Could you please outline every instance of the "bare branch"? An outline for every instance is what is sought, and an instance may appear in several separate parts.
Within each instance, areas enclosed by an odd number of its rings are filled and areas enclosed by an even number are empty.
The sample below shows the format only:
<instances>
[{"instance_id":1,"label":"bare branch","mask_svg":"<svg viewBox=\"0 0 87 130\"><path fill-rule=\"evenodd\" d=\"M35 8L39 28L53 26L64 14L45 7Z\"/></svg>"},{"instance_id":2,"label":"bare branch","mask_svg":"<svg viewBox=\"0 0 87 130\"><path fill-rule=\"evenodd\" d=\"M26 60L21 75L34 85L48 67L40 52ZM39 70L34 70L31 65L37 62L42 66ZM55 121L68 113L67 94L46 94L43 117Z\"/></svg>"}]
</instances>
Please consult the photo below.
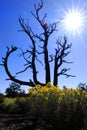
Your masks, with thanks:
<instances>
[{"instance_id":1,"label":"bare branch","mask_svg":"<svg viewBox=\"0 0 87 130\"><path fill-rule=\"evenodd\" d=\"M50 56L49 54L50 58L49 62L52 62L54 59L54 55L52 53Z\"/></svg>"},{"instance_id":2,"label":"bare branch","mask_svg":"<svg viewBox=\"0 0 87 130\"><path fill-rule=\"evenodd\" d=\"M42 19L43 23L45 21L47 14L45 13L44 17Z\"/></svg>"},{"instance_id":3,"label":"bare branch","mask_svg":"<svg viewBox=\"0 0 87 130\"><path fill-rule=\"evenodd\" d=\"M22 52L20 56L24 56L23 57L28 64L32 64L25 56L25 54L30 53L33 51L28 51L28 50L24 52L21 50Z\"/></svg>"},{"instance_id":4,"label":"bare branch","mask_svg":"<svg viewBox=\"0 0 87 130\"><path fill-rule=\"evenodd\" d=\"M0 66L4 66L4 64L0 64Z\"/></svg>"},{"instance_id":5,"label":"bare branch","mask_svg":"<svg viewBox=\"0 0 87 130\"><path fill-rule=\"evenodd\" d=\"M27 34L32 42L32 43L34 46L35 42L33 38L34 36L34 34L30 26L25 24L24 21L25 20L21 17L19 17L19 22L21 26L23 31Z\"/></svg>"},{"instance_id":6,"label":"bare branch","mask_svg":"<svg viewBox=\"0 0 87 130\"><path fill-rule=\"evenodd\" d=\"M15 76L13 76L10 72L8 68L8 59L11 54L12 53L17 50L17 47L13 47L12 45L11 51L8 47L7 50L7 52L5 58L2 59L4 59L3 64L4 62L4 67L6 72L9 77L9 79L20 84L21 85L25 85L32 86L32 87L36 85L34 83L30 81L31 82L22 81L18 79L15 78Z\"/></svg>"},{"instance_id":7,"label":"bare branch","mask_svg":"<svg viewBox=\"0 0 87 130\"><path fill-rule=\"evenodd\" d=\"M38 35L40 36L37 35L34 36L39 39L40 43L41 41L44 42L44 40L41 36L43 34Z\"/></svg>"},{"instance_id":8,"label":"bare branch","mask_svg":"<svg viewBox=\"0 0 87 130\"><path fill-rule=\"evenodd\" d=\"M72 64L74 62L70 62L65 60L64 60L61 62Z\"/></svg>"},{"instance_id":9,"label":"bare branch","mask_svg":"<svg viewBox=\"0 0 87 130\"><path fill-rule=\"evenodd\" d=\"M16 75L24 72L31 67L29 66L27 66L24 70L17 72Z\"/></svg>"},{"instance_id":10,"label":"bare branch","mask_svg":"<svg viewBox=\"0 0 87 130\"><path fill-rule=\"evenodd\" d=\"M36 60L43 66L43 64L36 56Z\"/></svg>"},{"instance_id":11,"label":"bare branch","mask_svg":"<svg viewBox=\"0 0 87 130\"><path fill-rule=\"evenodd\" d=\"M49 36L55 31L59 31L55 29L57 28L57 24L60 22L56 22L54 23L49 25L47 31L47 32Z\"/></svg>"},{"instance_id":12,"label":"bare branch","mask_svg":"<svg viewBox=\"0 0 87 130\"><path fill-rule=\"evenodd\" d=\"M38 5L34 4L35 13L36 13L35 15L32 11L31 13L34 17L36 20L37 18L40 23L39 18L39 13L40 11L43 7L43 1L41 1Z\"/></svg>"},{"instance_id":13,"label":"bare branch","mask_svg":"<svg viewBox=\"0 0 87 130\"><path fill-rule=\"evenodd\" d=\"M67 68L63 68L58 74L57 76L64 75L68 78L69 77L76 77L74 75L66 74L66 72L70 70L70 68L66 69Z\"/></svg>"}]
</instances>

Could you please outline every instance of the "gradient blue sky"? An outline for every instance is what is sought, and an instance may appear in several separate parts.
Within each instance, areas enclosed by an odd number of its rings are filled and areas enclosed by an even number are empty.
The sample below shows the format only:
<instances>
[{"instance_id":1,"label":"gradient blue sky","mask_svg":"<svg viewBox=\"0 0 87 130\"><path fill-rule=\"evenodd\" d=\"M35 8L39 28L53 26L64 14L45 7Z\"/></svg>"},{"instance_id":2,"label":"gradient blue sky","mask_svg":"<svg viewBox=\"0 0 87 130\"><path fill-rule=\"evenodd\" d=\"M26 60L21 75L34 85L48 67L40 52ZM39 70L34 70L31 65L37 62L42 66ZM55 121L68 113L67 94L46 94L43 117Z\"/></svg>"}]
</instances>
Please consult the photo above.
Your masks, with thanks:
<instances>
[{"instance_id":1,"label":"gradient blue sky","mask_svg":"<svg viewBox=\"0 0 87 130\"><path fill-rule=\"evenodd\" d=\"M33 4L39 2L39 0L0 0L0 64L1 62L1 58L5 56L6 51L6 47L9 46L14 45L20 48L25 49L27 48L30 43L28 37L23 33L17 31L21 29L20 25L18 21L18 17L21 16L25 18L25 21L29 21L30 26L31 24L32 29L39 32L40 28L36 22L35 23L34 19L31 14L30 11L34 11ZM72 43L71 53L70 54L67 58L67 60L72 61L73 61L73 64L65 65L66 66L71 68L71 69L68 73L72 74L76 76L75 78L70 78L66 79L65 77L60 77L59 80L59 85L61 88L64 84L65 85L68 87L77 87L78 83L81 82L86 82L87 84L87 29L86 25L87 23L85 20L85 25L82 30L78 30L82 33L79 36L78 34L72 35L68 33L67 32L68 40L71 44ZM43 15L46 11L47 13L47 23L51 23L58 20L62 17L64 16L64 11L72 10L71 9L72 7L82 9L84 12L86 17L87 13L87 0L43 0L44 4L44 7L42 13ZM20 53L20 49L13 54L12 55L9 59L10 70L11 70L13 74L14 76L16 72L23 68L23 61L21 58L17 57ZM11 81L7 81L4 79L8 78L5 72L3 67L0 67L0 92L5 92L5 89L10 85L8 84L12 82ZM50 39L49 47L50 51L54 52L53 48L55 47L55 42L58 37L63 37L64 34L66 34L66 32L62 27L61 25L58 25L59 31L53 35L51 41ZM26 80L28 80L30 76L31 78L31 73L24 73L26 74L19 75L18 78ZM40 77L38 78L44 77L42 70L40 73ZM28 88L29 87L22 86L22 88L27 90ZM53 66L51 70L52 72L53 68ZM43 78L42 81L44 80ZM16 67L15 65L16 63Z\"/></svg>"}]
</instances>

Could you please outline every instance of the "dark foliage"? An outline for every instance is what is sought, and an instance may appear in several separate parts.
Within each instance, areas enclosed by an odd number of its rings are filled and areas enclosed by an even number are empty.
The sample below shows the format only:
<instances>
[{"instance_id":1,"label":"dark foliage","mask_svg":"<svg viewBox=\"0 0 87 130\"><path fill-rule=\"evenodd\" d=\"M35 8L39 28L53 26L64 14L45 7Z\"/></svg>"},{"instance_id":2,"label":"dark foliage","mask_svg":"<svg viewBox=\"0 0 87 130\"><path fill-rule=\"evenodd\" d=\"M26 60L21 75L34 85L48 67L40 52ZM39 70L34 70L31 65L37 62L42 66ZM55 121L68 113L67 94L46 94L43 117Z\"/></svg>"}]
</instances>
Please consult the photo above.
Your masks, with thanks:
<instances>
[{"instance_id":1,"label":"dark foliage","mask_svg":"<svg viewBox=\"0 0 87 130\"><path fill-rule=\"evenodd\" d=\"M7 97L12 97L12 98L20 96L25 96L26 95L24 90L22 90L20 85L14 82L13 82L9 85L11 86L7 88L5 92Z\"/></svg>"}]
</instances>

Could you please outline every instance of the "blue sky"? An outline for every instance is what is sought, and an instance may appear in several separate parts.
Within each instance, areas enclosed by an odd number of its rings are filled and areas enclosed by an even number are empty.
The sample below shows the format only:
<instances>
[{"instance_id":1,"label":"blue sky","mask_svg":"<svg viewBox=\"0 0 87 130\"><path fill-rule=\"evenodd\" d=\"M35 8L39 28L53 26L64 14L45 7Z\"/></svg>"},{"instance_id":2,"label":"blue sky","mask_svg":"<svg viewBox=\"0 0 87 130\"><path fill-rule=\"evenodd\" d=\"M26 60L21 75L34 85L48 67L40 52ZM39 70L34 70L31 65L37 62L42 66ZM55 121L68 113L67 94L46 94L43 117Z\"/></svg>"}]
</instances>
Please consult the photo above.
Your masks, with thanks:
<instances>
[{"instance_id":1,"label":"blue sky","mask_svg":"<svg viewBox=\"0 0 87 130\"><path fill-rule=\"evenodd\" d=\"M24 21L29 21L29 23L34 31L36 32L40 30L40 28L36 22L34 20L30 12L35 10L33 6L35 2L36 3L40 0L0 0L0 46L0 64L1 62L1 58L5 56L6 51L6 47L9 46L14 45L25 50L28 46L31 43L26 35L26 34L17 31L21 28L19 23L18 21L18 17L21 16L26 20ZM67 58L67 60L72 61L73 61L73 64L65 65L66 66L70 67L71 69L68 73L72 74L76 76L75 78L70 78L66 79L65 77L60 77L59 80L59 85L61 88L64 84L65 85L68 87L78 87L76 86L80 83L78 82L85 82L87 83L87 39L87 30L86 23L87 23L85 20L85 25L81 31L81 33L79 36L78 34L72 35L68 33L67 34L68 38L68 42L72 43L71 53L70 54ZM43 15L46 11L47 13L47 23L51 23L58 20L62 17L64 16L64 11L68 11L69 10L74 6L74 8L77 8L78 7L84 11L85 15L87 15L87 0L43 0L44 2L44 7L42 11L42 13ZM20 55L20 50L18 50L18 51L12 54L12 55L9 59L10 70L12 71L13 75L15 75L15 73L23 68L23 63L24 63L23 59L18 57L19 53ZM11 81L7 81L4 79L8 78L5 72L3 67L0 67L0 92L4 92L7 86L8 88L9 84L10 82L11 84ZM55 42L58 37L63 37L64 34L66 34L66 30L63 29L61 25L58 25L59 31L52 36L52 39L50 39L49 50L52 51L55 45ZM25 73L17 77L20 79L28 80L30 76L32 78L31 73ZM44 77L43 73L44 72L40 71L40 77L38 78ZM22 88L27 90L28 88L29 87L22 86ZM53 66L51 70L52 72L53 68ZM15 65L16 63L16 67Z\"/></svg>"}]
</instances>

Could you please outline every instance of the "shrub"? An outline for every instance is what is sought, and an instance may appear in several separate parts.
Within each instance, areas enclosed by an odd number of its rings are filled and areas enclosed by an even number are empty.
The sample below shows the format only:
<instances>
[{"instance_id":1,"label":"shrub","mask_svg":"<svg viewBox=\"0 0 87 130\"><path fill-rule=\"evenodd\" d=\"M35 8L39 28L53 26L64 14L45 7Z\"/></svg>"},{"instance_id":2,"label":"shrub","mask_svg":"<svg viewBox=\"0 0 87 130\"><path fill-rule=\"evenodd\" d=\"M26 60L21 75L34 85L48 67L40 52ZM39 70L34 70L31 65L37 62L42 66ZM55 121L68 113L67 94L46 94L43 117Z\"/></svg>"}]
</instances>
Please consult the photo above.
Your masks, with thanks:
<instances>
[{"instance_id":1,"label":"shrub","mask_svg":"<svg viewBox=\"0 0 87 130\"><path fill-rule=\"evenodd\" d=\"M0 105L2 103L4 99L4 96L1 92L0 94Z\"/></svg>"},{"instance_id":2,"label":"shrub","mask_svg":"<svg viewBox=\"0 0 87 130\"><path fill-rule=\"evenodd\" d=\"M50 126L50 125L54 128L52 129L67 130L79 130L85 126L85 122L87 117L87 92L82 90L83 89L78 88L74 89L70 88L59 89L61 88L54 86L49 83L45 86L37 85L33 88L29 89L29 94L30 100L29 98L32 108L32 114L39 119L45 123L45 126Z\"/></svg>"},{"instance_id":3,"label":"shrub","mask_svg":"<svg viewBox=\"0 0 87 130\"><path fill-rule=\"evenodd\" d=\"M14 110L13 106L14 108L14 100L15 99L11 98L4 97L4 99L2 103L2 110L5 112L11 112L13 108Z\"/></svg>"},{"instance_id":4,"label":"shrub","mask_svg":"<svg viewBox=\"0 0 87 130\"><path fill-rule=\"evenodd\" d=\"M29 115L29 109L30 105L29 107L29 102L27 97L17 97L16 99L15 97L14 105L15 103L14 109L14 113L23 114L27 114L28 113Z\"/></svg>"}]
</instances>

